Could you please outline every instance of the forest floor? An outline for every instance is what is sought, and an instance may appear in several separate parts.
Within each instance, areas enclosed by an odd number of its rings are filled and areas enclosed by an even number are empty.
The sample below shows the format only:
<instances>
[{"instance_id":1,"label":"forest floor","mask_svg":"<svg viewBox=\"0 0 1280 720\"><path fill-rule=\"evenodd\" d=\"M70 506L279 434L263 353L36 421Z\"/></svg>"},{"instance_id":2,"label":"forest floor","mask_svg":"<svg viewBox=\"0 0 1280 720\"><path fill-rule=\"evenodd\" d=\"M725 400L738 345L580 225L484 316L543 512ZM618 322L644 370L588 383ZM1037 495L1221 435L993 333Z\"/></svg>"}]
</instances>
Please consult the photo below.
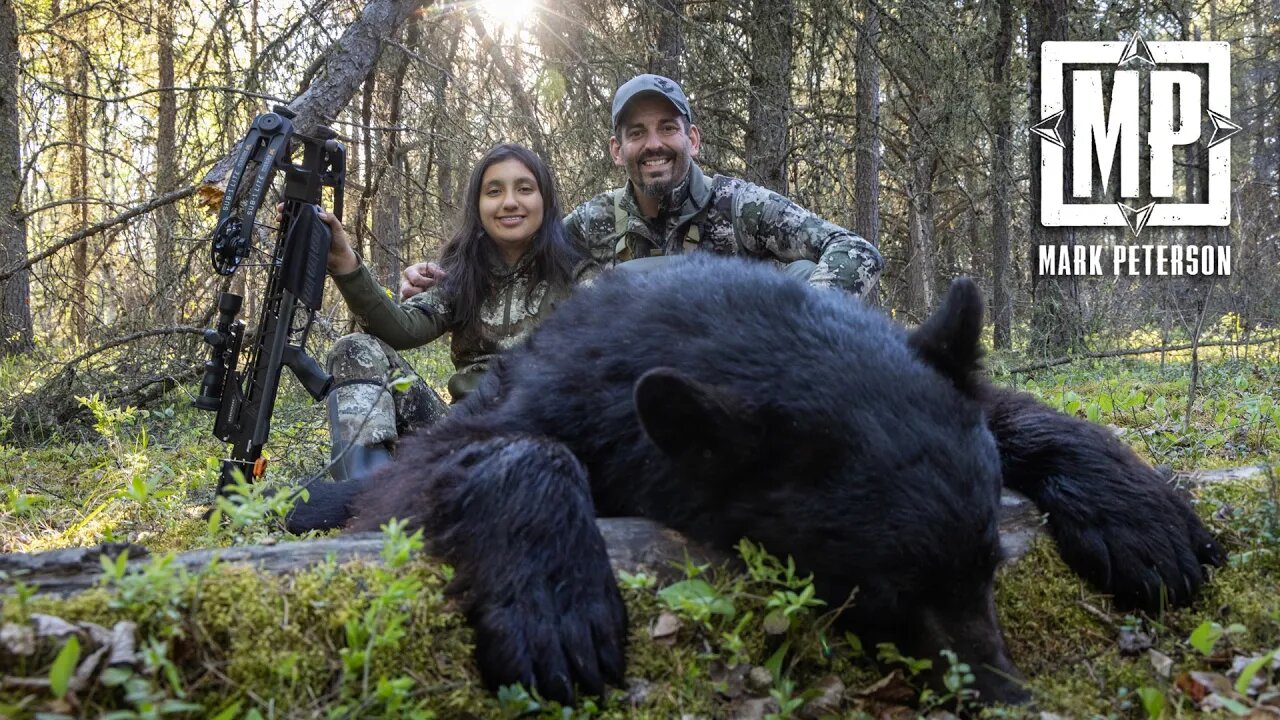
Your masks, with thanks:
<instances>
[{"instance_id":1,"label":"forest floor","mask_svg":"<svg viewBox=\"0 0 1280 720\"><path fill-rule=\"evenodd\" d=\"M17 578L1 578L0 717L219 718L388 717L706 718L946 716L974 711L963 665L951 665L949 693L922 693L913 681L922 663L830 629L830 608L816 603L786 565L744 545L745 570L685 564L665 587L648 573L620 577L632 624L627 688L567 710L510 687L494 696L479 685L470 660L470 632L441 592L451 571L413 551L421 542L392 527L386 534L382 563L339 565L332 562L283 576L218 565L195 573L177 567L169 554L199 548L276 543L291 538L278 526L282 503L253 490L233 503L222 501L223 522L205 521L223 447L210 434L211 416L190 408L190 386L146 410L117 408L86 396L87 423L0 445L0 552L36 552L122 541L146 547L153 558L140 575L106 560L100 586L66 599L41 595ZM1201 714L1280 719L1280 470L1209 483L1186 482L1189 471L1252 465L1274 466L1280 450L1280 360L1272 345L1247 349L1202 349L1197 395L1188 415L1189 353L1077 363L1015 377L1000 372L1021 358L996 356L990 361L997 381L1030 391L1058 409L1114 427L1144 458L1178 472L1199 513L1231 553L1194 606L1153 615L1124 614L1064 568L1048 539L999 573L997 603L1012 656L1029 678L1035 708L994 708L982 712L1003 717L1187 717ZM321 473L328 454L323 412L288 381L272 427L270 476L281 481ZM431 383L441 388L449 367L443 344L407 356ZM0 367L0 399L43 372L19 359Z\"/></svg>"}]
</instances>

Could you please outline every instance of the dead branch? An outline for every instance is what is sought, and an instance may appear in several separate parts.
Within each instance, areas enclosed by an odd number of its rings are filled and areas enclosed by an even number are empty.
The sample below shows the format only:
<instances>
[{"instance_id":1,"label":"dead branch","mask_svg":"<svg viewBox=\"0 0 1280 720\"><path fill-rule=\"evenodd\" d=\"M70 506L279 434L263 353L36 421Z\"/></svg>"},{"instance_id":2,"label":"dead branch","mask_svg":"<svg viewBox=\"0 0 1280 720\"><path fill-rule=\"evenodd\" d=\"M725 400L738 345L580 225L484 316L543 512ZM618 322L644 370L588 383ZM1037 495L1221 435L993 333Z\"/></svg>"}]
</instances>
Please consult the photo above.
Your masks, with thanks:
<instances>
[{"instance_id":1,"label":"dead branch","mask_svg":"<svg viewBox=\"0 0 1280 720\"><path fill-rule=\"evenodd\" d=\"M1046 369L1084 359L1097 359L1149 354L1209 347L1235 347L1280 342L1280 335L1270 335L1265 337L1230 341L1203 342L1161 346L1093 352L1061 357L1004 370L994 370L998 374L1014 374Z\"/></svg>"},{"instance_id":2,"label":"dead branch","mask_svg":"<svg viewBox=\"0 0 1280 720\"><path fill-rule=\"evenodd\" d=\"M382 42L393 37L397 28L430 0L375 0L365 4L360 17L347 27L342 36L321 56L322 68L315 80L287 106L296 114L293 124L297 132L308 135L319 125L331 123L351 99L378 59ZM239 143L209 170L199 184L202 202L211 207L216 207L225 189L225 180L234 162Z\"/></svg>"},{"instance_id":3,"label":"dead branch","mask_svg":"<svg viewBox=\"0 0 1280 720\"><path fill-rule=\"evenodd\" d=\"M152 199L133 207L117 216L88 227L67 237L45 250L30 257L18 264L0 272L0 283L6 281L15 274L29 268L36 263L71 245L109 229L162 206L176 202L195 193L198 187L192 185Z\"/></svg>"}]
</instances>

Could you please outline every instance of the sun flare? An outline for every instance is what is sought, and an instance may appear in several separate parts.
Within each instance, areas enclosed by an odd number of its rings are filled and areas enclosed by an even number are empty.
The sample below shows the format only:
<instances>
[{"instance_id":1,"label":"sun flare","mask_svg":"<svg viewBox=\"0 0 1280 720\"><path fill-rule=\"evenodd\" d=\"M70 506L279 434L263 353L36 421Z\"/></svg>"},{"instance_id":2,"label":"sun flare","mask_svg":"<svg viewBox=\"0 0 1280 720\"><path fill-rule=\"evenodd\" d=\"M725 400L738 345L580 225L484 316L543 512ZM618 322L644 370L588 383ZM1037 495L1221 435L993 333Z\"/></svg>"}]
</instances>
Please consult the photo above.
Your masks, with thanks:
<instances>
[{"instance_id":1,"label":"sun flare","mask_svg":"<svg viewBox=\"0 0 1280 720\"><path fill-rule=\"evenodd\" d=\"M537 0L480 0L479 4L481 12L492 22L499 24L508 28L518 28L523 26L531 16L537 5Z\"/></svg>"}]
</instances>

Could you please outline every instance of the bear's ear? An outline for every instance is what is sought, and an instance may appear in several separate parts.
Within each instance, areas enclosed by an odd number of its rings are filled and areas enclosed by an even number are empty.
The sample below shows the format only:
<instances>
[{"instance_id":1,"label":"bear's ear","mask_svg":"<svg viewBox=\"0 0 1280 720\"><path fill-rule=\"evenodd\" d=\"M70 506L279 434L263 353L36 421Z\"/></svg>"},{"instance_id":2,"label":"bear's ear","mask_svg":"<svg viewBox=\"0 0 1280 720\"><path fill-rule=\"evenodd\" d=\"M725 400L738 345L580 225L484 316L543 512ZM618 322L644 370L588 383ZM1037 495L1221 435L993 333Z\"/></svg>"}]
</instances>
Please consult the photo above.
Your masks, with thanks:
<instances>
[{"instance_id":1,"label":"bear's ear","mask_svg":"<svg viewBox=\"0 0 1280 720\"><path fill-rule=\"evenodd\" d=\"M925 322L909 335L908 344L919 357L946 377L952 380L963 393L971 394L974 375L981 369L980 362L983 352L980 343L983 318L983 303L981 291L970 279L961 277L954 280L943 303Z\"/></svg>"},{"instance_id":2,"label":"bear's ear","mask_svg":"<svg viewBox=\"0 0 1280 720\"><path fill-rule=\"evenodd\" d=\"M748 434L748 413L740 401L721 390L699 382L671 368L657 368L644 373L636 383L632 397L643 431L659 449L673 459L687 458L692 454L718 456L726 452L734 453L736 445Z\"/></svg>"}]
</instances>

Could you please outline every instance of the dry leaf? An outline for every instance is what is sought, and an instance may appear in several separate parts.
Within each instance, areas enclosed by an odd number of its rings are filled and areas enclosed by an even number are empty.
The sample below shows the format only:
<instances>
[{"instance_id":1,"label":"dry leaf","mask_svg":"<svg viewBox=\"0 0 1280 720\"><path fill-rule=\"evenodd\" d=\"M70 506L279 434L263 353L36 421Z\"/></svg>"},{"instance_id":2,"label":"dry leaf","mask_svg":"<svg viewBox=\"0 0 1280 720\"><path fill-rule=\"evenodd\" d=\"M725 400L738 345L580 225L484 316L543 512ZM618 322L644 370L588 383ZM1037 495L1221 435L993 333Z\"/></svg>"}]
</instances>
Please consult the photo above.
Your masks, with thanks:
<instances>
[{"instance_id":1,"label":"dry leaf","mask_svg":"<svg viewBox=\"0 0 1280 720\"><path fill-rule=\"evenodd\" d=\"M807 720L815 720L823 716L832 715L838 712L842 704L845 688L844 683L836 675L828 675L818 680L812 688L818 691L818 695L803 705L797 713L798 717Z\"/></svg>"},{"instance_id":2,"label":"dry leaf","mask_svg":"<svg viewBox=\"0 0 1280 720\"><path fill-rule=\"evenodd\" d=\"M6 622L0 630L0 648L7 654L13 656L29 656L34 654L36 647L36 638L34 630L29 626Z\"/></svg>"},{"instance_id":3,"label":"dry leaf","mask_svg":"<svg viewBox=\"0 0 1280 720\"><path fill-rule=\"evenodd\" d=\"M771 697L766 698L743 698L733 702L726 709L726 716L731 720L762 720L767 714L778 713L780 709L777 702Z\"/></svg>"},{"instance_id":4,"label":"dry leaf","mask_svg":"<svg viewBox=\"0 0 1280 720\"><path fill-rule=\"evenodd\" d=\"M1162 653L1154 649L1149 649L1148 654L1151 663L1156 672L1162 677L1168 679L1171 675L1173 664L1173 660Z\"/></svg>"},{"instance_id":5,"label":"dry leaf","mask_svg":"<svg viewBox=\"0 0 1280 720\"><path fill-rule=\"evenodd\" d=\"M905 679L900 670L895 670L866 688L856 691L858 696L884 704L903 704L915 701L917 697L917 692Z\"/></svg>"},{"instance_id":6,"label":"dry leaf","mask_svg":"<svg viewBox=\"0 0 1280 720\"><path fill-rule=\"evenodd\" d=\"M767 691L773 684L773 678L772 674L768 669L761 666L753 666L749 672L746 679L747 687L753 691L758 693Z\"/></svg>"},{"instance_id":7,"label":"dry leaf","mask_svg":"<svg viewBox=\"0 0 1280 720\"><path fill-rule=\"evenodd\" d=\"M76 626L62 619L55 616L33 613L30 619L35 623L35 635L42 639L48 638L61 639L80 632Z\"/></svg>"},{"instance_id":8,"label":"dry leaf","mask_svg":"<svg viewBox=\"0 0 1280 720\"><path fill-rule=\"evenodd\" d=\"M1152 648L1153 640L1149 634L1134 630L1130 628L1122 628L1119 634L1118 641L1119 652L1123 656L1134 657Z\"/></svg>"},{"instance_id":9,"label":"dry leaf","mask_svg":"<svg viewBox=\"0 0 1280 720\"><path fill-rule=\"evenodd\" d=\"M117 666L124 665L136 667L137 663L136 645L135 638L137 628L136 623L129 621L120 621L115 624L111 631L111 651L108 660L108 666Z\"/></svg>"},{"instance_id":10,"label":"dry leaf","mask_svg":"<svg viewBox=\"0 0 1280 720\"><path fill-rule=\"evenodd\" d=\"M1198 703L1202 701L1211 693L1220 691L1231 692L1231 683L1229 679L1221 674L1199 671L1192 671L1180 674L1175 681L1175 686L1192 700Z\"/></svg>"},{"instance_id":11,"label":"dry leaf","mask_svg":"<svg viewBox=\"0 0 1280 720\"><path fill-rule=\"evenodd\" d=\"M681 627L681 622L678 617L668 612L662 612L650 628L650 637L656 641L666 644L670 644L674 643L676 633Z\"/></svg>"}]
</instances>

